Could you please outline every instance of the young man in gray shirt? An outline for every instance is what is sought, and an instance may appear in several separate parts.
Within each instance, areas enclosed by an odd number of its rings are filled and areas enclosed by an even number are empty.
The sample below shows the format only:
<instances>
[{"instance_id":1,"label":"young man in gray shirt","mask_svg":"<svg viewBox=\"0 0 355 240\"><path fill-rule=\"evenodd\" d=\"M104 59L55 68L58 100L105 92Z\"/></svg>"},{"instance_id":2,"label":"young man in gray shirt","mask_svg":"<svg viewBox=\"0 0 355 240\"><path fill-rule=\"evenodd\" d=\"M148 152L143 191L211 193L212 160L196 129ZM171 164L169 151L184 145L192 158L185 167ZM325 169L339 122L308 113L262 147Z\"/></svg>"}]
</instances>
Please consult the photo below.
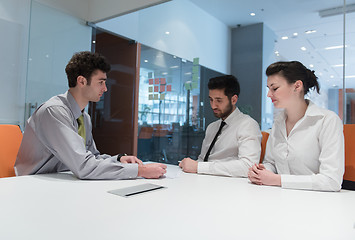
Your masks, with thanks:
<instances>
[{"instance_id":1,"label":"young man in gray shirt","mask_svg":"<svg viewBox=\"0 0 355 240\"><path fill-rule=\"evenodd\" d=\"M115 156L111 156L106 154L100 154L96 147L92 134L92 126L90 117L84 110L89 101L98 102L103 94L107 91L106 84L106 73L110 71L110 66L104 57L96 53L86 52L80 52L73 55L65 69L67 76L69 85L69 89L66 93L53 97L39 107L28 120L27 123L15 165L15 171L17 175L48 173L58 172L70 170L80 179L129 179L138 177L151 178L158 178L166 173L166 166L159 163L143 164L142 161L134 156L128 156L120 154Z\"/></svg>"}]
</instances>

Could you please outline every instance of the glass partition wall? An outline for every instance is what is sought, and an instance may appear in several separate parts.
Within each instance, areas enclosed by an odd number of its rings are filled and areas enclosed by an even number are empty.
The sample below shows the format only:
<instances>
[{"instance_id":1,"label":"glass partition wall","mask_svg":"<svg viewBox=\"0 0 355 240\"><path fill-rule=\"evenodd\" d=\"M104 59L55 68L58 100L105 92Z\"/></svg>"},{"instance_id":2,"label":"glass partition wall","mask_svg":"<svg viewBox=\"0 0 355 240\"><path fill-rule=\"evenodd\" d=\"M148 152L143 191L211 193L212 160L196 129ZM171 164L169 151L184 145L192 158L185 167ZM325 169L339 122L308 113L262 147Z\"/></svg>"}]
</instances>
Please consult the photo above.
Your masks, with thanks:
<instances>
[{"instance_id":1,"label":"glass partition wall","mask_svg":"<svg viewBox=\"0 0 355 240\"><path fill-rule=\"evenodd\" d=\"M299 4L294 1L283 1L295 4L286 11L281 12L273 19L258 19L273 31L277 37L271 59L278 60L299 60L315 72L321 83L321 95L313 94L307 96L317 104L334 111L348 124L355 124L355 23L354 0L340 0L304 1ZM158 161L175 163L186 155L196 159L199 153L205 129L203 118L209 111L209 106L204 102L203 89L207 80L198 79L198 88L192 88L194 63L143 45L141 51L138 115L138 156L144 160ZM64 68L73 52L90 49L91 41L91 29L80 20L34 1L29 1L32 3L27 62L28 70L26 64L18 64L18 71L27 73L26 82L20 86L26 86L26 104L24 99L19 103L22 114L12 114L8 108L8 101L13 102L6 94L2 94L2 122L16 122L23 123L23 114L26 120L36 103L40 104L51 96L65 91L66 80ZM13 33L4 21L0 27L6 36L19 36L27 33ZM12 74L9 63L1 68L5 73ZM25 54L18 55L11 44L11 50L20 62ZM153 18L155 14L148 14L153 7L145 10L145 15ZM152 34L143 32L144 28L138 28L141 36L145 34L152 36ZM17 17L16 12L5 11L10 16ZM15 97L18 90L7 88ZM281 26L281 22L287 22L287 30ZM266 108L272 117L272 105ZM6 77L1 82L7 87ZM301 23L304 18L308 20L306 24ZM244 97L249 95L242 89ZM1 5L5 10L11 7ZM16 78L9 77L12 82ZM0 18L7 21L4 16ZM199 66L199 72L203 67ZM25 115L25 105L27 110Z\"/></svg>"},{"instance_id":2,"label":"glass partition wall","mask_svg":"<svg viewBox=\"0 0 355 240\"><path fill-rule=\"evenodd\" d=\"M343 34L343 44L344 48L342 48L343 54L343 68L339 67L343 71L342 74L343 83L341 85L346 93L343 99L347 104L342 108L345 113L344 118L344 124L355 124L355 4L353 1L353 4L344 6L344 11L346 11L346 15L343 19L345 27ZM341 89L338 90L341 91Z\"/></svg>"},{"instance_id":3,"label":"glass partition wall","mask_svg":"<svg viewBox=\"0 0 355 240\"><path fill-rule=\"evenodd\" d=\"M316 10L310 13L302 12L299 18L304 18L301 23L306 22L304 26L292 19L287 30L275 27L277 37L274 54L277 61L285 61L296 60L300 61L309 69L314 70L320 84L320 95L313 90L306 96L316 104L333 111L338 114L345 124L355 124L355 68L353 67L355 63L355 1L349 1L338 0L334 1L314 1L314 5L309 5ZM299 9L295 8L291 15L298 12L301 8L299 5Z\"/></svg>"},{"instance_id":4,"label":"glass partition wall","mask_svg":"<svg viewBox=\"0 0 355 240\"><path fill-rule=\"evenodd\" d=\"M143 160L147 160L177 164L183 157L190 156L195 158L199 155L203 134L199 117L200 94L199 75L199 66L191 62L149 47L142 45L141 52L139 94L138 111L138 157Z\"/></svg>"}]
</instances>

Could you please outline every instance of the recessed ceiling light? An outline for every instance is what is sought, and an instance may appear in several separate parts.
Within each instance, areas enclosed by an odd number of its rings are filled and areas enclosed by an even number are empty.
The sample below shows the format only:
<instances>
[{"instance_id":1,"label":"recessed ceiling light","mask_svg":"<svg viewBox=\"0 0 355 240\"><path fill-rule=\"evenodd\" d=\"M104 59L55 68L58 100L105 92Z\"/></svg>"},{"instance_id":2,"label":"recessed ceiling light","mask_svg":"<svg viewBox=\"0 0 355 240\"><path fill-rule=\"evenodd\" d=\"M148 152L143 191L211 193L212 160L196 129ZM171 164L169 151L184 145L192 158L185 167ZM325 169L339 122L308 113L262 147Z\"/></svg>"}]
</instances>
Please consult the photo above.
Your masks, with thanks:
<instances>
[{"instance_id":1,"label":"recessed ceiling light","mask_svg":"<svg viewBox=\"0 0 355 240\"><path fill-rule=\"evenodd\" d=\"M307 50L306 47L302 47L300 48L302 51L306 51Z\"/></svg>"},{"instance_id":2,"label":"recessed ceiling light","mask_svg":"<svg viewBox=\"0 0 355 240\"><path fill-rule=\"evenodd\" d=\"M287 40L289 38L286 36L281 37L282 40Z\"/></svg>"},{"instance_id":3,"label":"recessed ceiling light","mask_svg":"<svg viewBox=\"0 0 355 240\"><path fill-rule=\"evenodd\" d=\"M308 30L304 32L307 34L315 33L317 31L315 30Z\"/></svg>"},{"instance_id":4,"label":"recessed ceiling light","mask_svg":"<svg viewBox=\"0 0 355 240\"><path fill-rule=\"evenodd\" d=\"M278 54L279 54L279 51L276 51L273 53Z\"/></svg>"},{"instance_id":5,"label":"recessed ceiling light","mask_svg":"<svg viewBox=\"0 0 355 240\"><path fill-rule=\"evenodd\" d=\"M326 50L338 49L343 48L343 45L337 45L339 46L334 46L323 48ZM344 46L347 47L347 45Z\"/></svg>"},{"instance_id":6,"label":"recessed ceiling light","mask_svg":"<svg viewBox=\"0 0 355 240\"><path fill-rule=\"evenodd\" d=\"M292 36L298 36L298 33L296 32L292 34L294 35Z\"/></svg>"},{"instance_id":7,"label":"recessed ceiling light","mask_svg":"<svg viewBox=\"0 0 355 240\"><path fill-rule=\"evenodd\" d=\"M309 67L313 68L315 66L312 64L310 64Z\"/></svg>"},{"instance_id":8,"label":"recessed ceiling light","mask_svg":"<svg viewBox=\"0 0 355 240\"><path fill-rule=\"evenodd\" d=\"M341 64L335 64L337 65L332 65L332 67L343 67L345 65Z\"/></svg>"},{"instance_id":9,"label":"recessed ceiling light","mask_svg":"<svg viewBox=\"0 0 355 240\"><path fill-rule=\"evenodd\" d=\"M251 14L250 12L250 16L255 16L256 14L252 12Z\"/></svg>"},{"instance_id":10,"label":"recessed ceiling light","mask_svg":"<svg viewBox=\"0 0 355 240\"><path fill-rule=\"evenodd\" d=\"M147 63L148 61L149 60L145 60L143 61Z\"/></svg>"},{"instance_id":11,"label":"recessed ceiling light","mask_svg":"<svg viewBox=\"0 0 355 240\"><path fill-rule=\"evenodd\" d=\"M331 75L330 78L334 78L334 75Z\"/></svg>"},{"instance_id":12,"label":"recessed ceiling light","mask_svg":"<svg viewBox=\"0 0 355 240\"><path fill-rule=\"evenodd\" d=\"M171 33L168 31L166 31L165 34L168 35Z\"/></svg>"}]
</instances>

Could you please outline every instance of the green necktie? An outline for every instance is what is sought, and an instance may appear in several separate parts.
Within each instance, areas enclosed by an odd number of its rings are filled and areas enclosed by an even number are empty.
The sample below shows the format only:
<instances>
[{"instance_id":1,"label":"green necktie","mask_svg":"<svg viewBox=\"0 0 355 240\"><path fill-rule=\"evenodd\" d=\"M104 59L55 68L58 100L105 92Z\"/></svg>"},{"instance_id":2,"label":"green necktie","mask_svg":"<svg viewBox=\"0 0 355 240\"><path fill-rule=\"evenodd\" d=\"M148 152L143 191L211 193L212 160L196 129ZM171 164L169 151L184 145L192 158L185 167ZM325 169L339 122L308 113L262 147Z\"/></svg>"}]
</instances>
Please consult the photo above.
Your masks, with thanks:
<instances>
[{"instance_id":1,"label":"green necktie","mask_svg":"<svg viewBox=\"0 0 355 240\"><path fill-rule=\"evenodd\" d=\"M78 134L84 139L84 143L86 143L86 134L84 122L84 118L82 114L77 120L78 124Z\"/></svg>"}]
</instances>

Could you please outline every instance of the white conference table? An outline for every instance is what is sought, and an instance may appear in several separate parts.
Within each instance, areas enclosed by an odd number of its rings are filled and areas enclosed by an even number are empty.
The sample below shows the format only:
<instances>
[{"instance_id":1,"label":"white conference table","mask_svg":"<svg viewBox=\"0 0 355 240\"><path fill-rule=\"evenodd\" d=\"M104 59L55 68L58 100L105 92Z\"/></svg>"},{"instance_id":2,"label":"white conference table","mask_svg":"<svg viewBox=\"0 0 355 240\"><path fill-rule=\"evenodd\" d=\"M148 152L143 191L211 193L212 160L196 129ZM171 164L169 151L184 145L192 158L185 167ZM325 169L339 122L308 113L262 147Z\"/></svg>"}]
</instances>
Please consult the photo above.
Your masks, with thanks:
<instances>
[{"instance_id":1,"label":"white conference table","mask_svg":"<svg viewBox=\"0 0 355 240\"><path fill-rule=\"evenodd\" d=\"M100 181L79 180L70 173L49 174L8 178L0 179L0 239L9 240L16 239L86 239L90 240L121 239L267 239L308 239L355 240L355 192L343 190L335 193L281 189L277 187L260 186L254 185L244 178L233 178L183 173L177 166L168 165L168 174L177 178ZM132 196L127 198L111 194L106 191L137 185L144 183L152 183L165 186L168 188Z\"/></svg>"}]
</instances>

